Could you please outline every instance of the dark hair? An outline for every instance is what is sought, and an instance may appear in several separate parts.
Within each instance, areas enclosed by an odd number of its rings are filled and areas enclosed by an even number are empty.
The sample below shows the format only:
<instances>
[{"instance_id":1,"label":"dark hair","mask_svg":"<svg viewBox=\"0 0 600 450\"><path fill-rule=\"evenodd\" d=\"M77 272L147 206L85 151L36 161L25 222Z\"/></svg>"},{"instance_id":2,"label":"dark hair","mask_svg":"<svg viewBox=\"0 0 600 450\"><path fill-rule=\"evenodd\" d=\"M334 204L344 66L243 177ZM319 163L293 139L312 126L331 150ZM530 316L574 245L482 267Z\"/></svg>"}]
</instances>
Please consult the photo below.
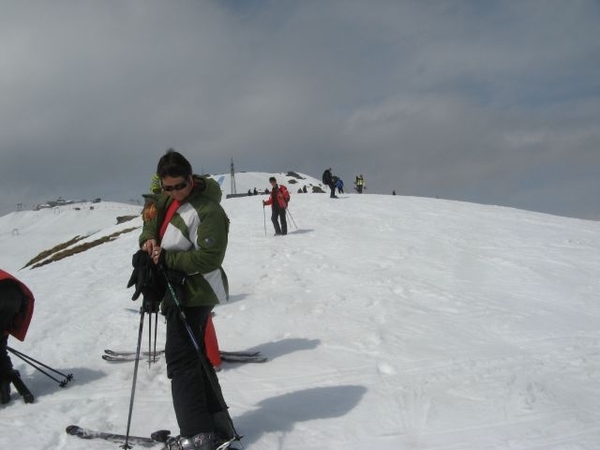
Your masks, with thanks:
<instances>
[{"instance_id":1,"label":"dark hair","mask_svg":"<svg viewBox=\"0 0 600 450\"><path fill-rule=\"evenodd\" d=\"M156 172L160 179L168 176L171 177L184 177L186 178L192 175L192 168L190 163L183 155L171 148L169 148L165 154L160 159L158 163Z\"/></svg>"},{"instance_id":2,"label":"dark hair","mask_svg":"<svg viewBox=\"0 0 600 450\"><path fill-rule=\"evenodd\" d=\"M270 177L269 180L269 182L276 182L276 178L274 177Z\"/></svg>"}]
</instances>

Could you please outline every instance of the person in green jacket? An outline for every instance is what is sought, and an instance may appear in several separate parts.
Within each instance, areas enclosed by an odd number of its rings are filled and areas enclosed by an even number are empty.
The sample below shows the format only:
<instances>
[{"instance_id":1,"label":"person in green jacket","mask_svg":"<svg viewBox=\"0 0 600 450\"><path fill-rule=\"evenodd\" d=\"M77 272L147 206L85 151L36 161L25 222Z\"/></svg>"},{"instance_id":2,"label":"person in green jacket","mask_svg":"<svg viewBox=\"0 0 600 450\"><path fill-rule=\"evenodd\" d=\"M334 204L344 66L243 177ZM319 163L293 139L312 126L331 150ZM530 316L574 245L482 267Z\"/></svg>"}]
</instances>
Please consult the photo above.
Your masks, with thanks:
<instances>
[{"instance_id":1,"label":"person in green jacket","mask_svg":"<svg viewBox=\"0 0 600 450\"><path fill-rule=\"evenodd\" d=\"M161 303L161 310L167 318L167 328L165 350L168 376L171 380L173 404L181 435L168 441L168 448L187 450L214 450L220 442L238 437L225 406L219 399L220 389L218 379L211 365L207 363L204 341L204 332L208 317L216 303L227 301L228 293L227 278L222 266L228 242L229 219L220 204L221 191L217 182L209 178L194 175L190 164L184 156L170 148L159 160L156 172L160 180L161 192L147 195L143 215L144 224L139 240L140 246L156 264L169 271L177 271L185 276L184 288L179 290L178 296L187 320L186 326L168 289ZM187 331L193 332L198 352Z\"/></svg>"}]
</instances>

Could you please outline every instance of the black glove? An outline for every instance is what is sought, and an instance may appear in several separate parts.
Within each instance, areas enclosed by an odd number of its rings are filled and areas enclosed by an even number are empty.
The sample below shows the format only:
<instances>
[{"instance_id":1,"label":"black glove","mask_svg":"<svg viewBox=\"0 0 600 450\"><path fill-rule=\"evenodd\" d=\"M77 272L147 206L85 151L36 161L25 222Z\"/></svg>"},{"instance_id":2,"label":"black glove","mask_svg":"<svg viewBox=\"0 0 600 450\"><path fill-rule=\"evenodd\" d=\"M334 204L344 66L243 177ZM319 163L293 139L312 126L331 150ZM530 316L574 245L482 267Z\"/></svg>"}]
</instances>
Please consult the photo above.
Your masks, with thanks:
<instances>
[{"instance_id":1,"label":"black glove","mask_svg":"<svg viewBox=\"0 0 600 450\"><path fill-rule=\"evenodd\" d=\"M161 299L157 294L158 293L155 289L151 292L145 293L143 296L142 306L143 310L147 313L153 313L158 312Z\"/></svg>"},{"instance_id":2,"label":"black glove","mask_svg":"<svg viewBox=\"0 0 600 450\"><path fill-rule=\"evenodd\" d=\"M149 270L149 266L152 262L150 257L144 250L139 250L133 255L132 260L133 271L127 284L127 289L134 285L135 285L135 291L132 297L132 300L137 300L142 291L143 288L148 281L148 279L151 275Z\"/></svg>"},{"instance_id":3,"label":"black glove","mask_svg":"<svg viewBox=\"0 0 600 450\"><path fill-rule=\"evenodd\" d=\"M135 291L131 300L137 300L142 293L144 297L144 302L143 307L145 311L150 312L156 309L164 291L164 284L160 280L156 266L148 254L144 250L140 250L133 255L132 259L133 271L127 285L127 289L135 284Z\"/></svg>"}]
</instances>

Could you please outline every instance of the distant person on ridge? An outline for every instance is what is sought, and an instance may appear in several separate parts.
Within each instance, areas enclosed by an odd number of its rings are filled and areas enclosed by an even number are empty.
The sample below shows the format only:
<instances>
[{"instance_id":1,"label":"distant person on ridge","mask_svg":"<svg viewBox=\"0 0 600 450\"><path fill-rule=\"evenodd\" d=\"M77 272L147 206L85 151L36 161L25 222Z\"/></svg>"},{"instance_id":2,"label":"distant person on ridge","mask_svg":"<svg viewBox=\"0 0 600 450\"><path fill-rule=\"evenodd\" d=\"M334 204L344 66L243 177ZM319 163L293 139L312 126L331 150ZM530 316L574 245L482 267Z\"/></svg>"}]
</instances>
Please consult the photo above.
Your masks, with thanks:
<instances>
[{"instance_id":1,"label":"distant person on ridge","mask_svg":"<svg viewBox=\"0 0 600 450\"><path fill-rule=\"evenodd\" d=\"M327 169L323 172L322 178L322 182L330 188L330 198L338 198L335 194L335 188L336 188L335 184L331 170L332 170L331 167Z\"/></svg>"},{"instance_id":2,"label":"distant person on ridge","mask_svg":"<svg viewBox=\"0 0 600 450\"><path fill-rule=\"evenodd\" d=\"M336 187L338 191L338 193L343 194L344 192L344 188L343 190L344 184L341 178L337 178L336 185Z\"/></svg>"},{"instance_id":3,"label":"distant person on ridge","mask_svg":"<svg viewBox=\"0 0 600 450\"><path fill-rule=\"evenodd\" d=\"M267 200L263 200L263 207L267 205L271 205L272 213L271 218L275 231L275 236L288 234L287 233L286 209L290 200L290 195L287 189L284 185L278 185L275 177L270 177L269 181L272 187L269 198Z\"/></svg>"},{"instance_id":4,"label":"distant person on ridge","mask_svg":"<svg viewBox=\"0 0 600 450\"><path fill-rule=\"evenodd\" d=\"M359 175L358 174L355 180L355 188L359 194L362 194L365 187L365 183L364 178L362 174Z\"/></svg>"},{"instance_id":5,"label":"distant person on ridge","mask_svg":"<svg viewBox=\"0 0 600 450\"><path fill-rule=\"evenodd\" d=\"M20 378L19 372L13 369L12 363L7 350L9 334L23 341L27 332L33 312L34 298L30 290L22 283L8 273L0 269L0 389L0 400L3 405L10 401L10 384L14 384L26 403L33 403L33 397Z\"/></svg>"}]
</instances>

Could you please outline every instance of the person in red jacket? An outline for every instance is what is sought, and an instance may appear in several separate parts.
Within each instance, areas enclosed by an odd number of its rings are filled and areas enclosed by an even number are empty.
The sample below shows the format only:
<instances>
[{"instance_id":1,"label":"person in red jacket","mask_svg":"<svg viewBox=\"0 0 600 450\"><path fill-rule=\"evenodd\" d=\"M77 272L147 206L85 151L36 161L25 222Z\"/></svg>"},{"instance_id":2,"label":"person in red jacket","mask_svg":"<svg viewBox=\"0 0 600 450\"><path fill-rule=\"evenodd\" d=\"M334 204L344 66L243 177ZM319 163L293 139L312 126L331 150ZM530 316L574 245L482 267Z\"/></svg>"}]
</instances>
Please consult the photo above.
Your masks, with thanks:
<instances>
[{"instance_id":1,"label":"person in red jacket","mask_svg":"<svg viewBox=\"0 0 600 450\"><path fill-rule=\"evenodd\" d=\"M271 220L275 230L275 235L286 235L287 231L286 210L290 199L290 195L287 189L284 185L278 185L275 177L270 177L269 181L272 187L269 198L267 200L263 200L263 206L267 205L271 205L272 211Z\"/></svg>"},{"instance_id":2,"label":"person in red jacket","mask_svg":"<svg viewBox=\"0 0 600 450\"><path fill-rule=\"evenodd\" d=\"M0 393L0 403L5 404L10 401L10 387L11 383L24 387L18 371L14 370L7 349L7 342L9 334L23 342L27 332L33 312L34 298L31 292L24 284L8 273L0 269ZM24 396L25 401L29 403L33 401L33 397L27 390L28 396Z\"/></svg>"}]
</instances>

